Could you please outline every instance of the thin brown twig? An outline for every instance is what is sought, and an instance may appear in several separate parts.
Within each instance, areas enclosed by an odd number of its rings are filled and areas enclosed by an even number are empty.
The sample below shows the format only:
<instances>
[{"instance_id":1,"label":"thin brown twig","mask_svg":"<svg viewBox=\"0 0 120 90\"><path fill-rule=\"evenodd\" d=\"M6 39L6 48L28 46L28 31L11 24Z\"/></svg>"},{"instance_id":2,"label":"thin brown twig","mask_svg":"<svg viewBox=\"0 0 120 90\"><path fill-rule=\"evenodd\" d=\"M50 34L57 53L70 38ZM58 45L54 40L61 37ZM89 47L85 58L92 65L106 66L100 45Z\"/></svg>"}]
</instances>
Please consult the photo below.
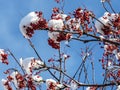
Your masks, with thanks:
<instances>
[{"instance_id":1,"label":"thin brown twig","mask_svg":"<svg viewBox=\"0 0 120 90\"><path fill-rule=\"evenodd\" d=\"M85 81L86 83L86 79L89 85L89 82L87 70L85 66L85 62L83 65L85 77Z\"/></svg>"},{"instance_id":2,"label":"thin brown twig","mask_svg":"<svg viewBox=\"0 0 120 90\"><path fill-rule=\"evenodd\" d=\"M59 54L59 58L60 70L62 70L62 63L61 52L59 48L58 52ZM60 71L59 80L60 81L61 81L62 73Z\"/></svg>"},{"instance_id":3,"label":"thin brown twig","mask_svg":"<svg viewBox=\"0 0 120 90\"><path fill-rule=\"evenodd\" d=\"M87 33L88 32L83 32L83 35L89 36L98 40L98 41L105 42L119 46L120 44L120 43L115 41L110 40L103 38L101 41L101 37ZM61 32L74 34L79 34L79 33L75 31L76 32L66 31L61 31L57 30L53 32ZM49 31L47 30L46 30L44 31Z\"/></svg>"},{"instance_id":4,"label":"thin brown twig","mask_svg":"<svg viewBox=\"0 0 120 90\"><path fill-rule=\"evenodd\" d=\"M35 52L38 57L40 61L43 61L39 54L38 53L36 49L30 39L27 39L30 45ZM50 74L58 81L60 80L48 69L47 69ZM45 66L43 67L46 67L46 64L44 63Z\"/></svg>"},{"instance_id":5,"label":"thin brown twig","mask_svg":"<svg viewBox=\"0 0 120 90\"><path fill-rule=\"evenodd\" d=\"M111 9L114 13L116 13L111 4L109 0L108 3Z\"/></svg>"},{"instance_id":6,"label":"thin brown twig","mask_svg":"<svg viewBox=\"0 0 120 90\"><path fill-rule=\"evenodd\" d=\"M99 41L106 42L116 45L118 45L119 47L120 43L118 42L117 42L103 38L101 41L101 38L98 36L97 36L90 34L84 32L83 34L94 38L98 39Z\"/></svg>"},{"instance_id":7,"label":"thin brown twig","mask_svg":"<svg viewBox=\"0 0 120 90\"><path fill-rule=\"evenodd\" d=\"M79 65L79 66L72 78L74 79L80 69L83 65L84 61Z\"/></svg>"},{"instance_id":8,"label":"thin brown twig","mask_svg":"<svg viewBox=\"0 0 120 90\"><path fill-rule=\"evenodd\" d=\"M24 75L25 75L25 72L20 64L17 59L12 52L8 49L8 51L10 54L14 59L21 69Z\"/></svg>"},{"instance_id":9,"label":"thin brown twig","mask_svg":"<svg viewBox=\"0 0 120 90\"><path fill-rule=\"evenodd\" d=\"M63 65L64 63L63 67L63 71L66 72L66 60L64 58ZM64 80L64 74L62 80L63 82Z\"/></svg>"},{"instance_id":10,"label":"thin brown twig","mask_svg":"<svg viewBox=\"0 0 120 90\"><path fill-rule=\"evenodd\" d=\"M41 62L42 60L42 59L38 53L30 39L27 39L29 43L29 44L35 52L38 57Z\"/></svg>"},{"instance_id":11,"label":"thin brown twig","mask_svg":"<svg viewBox=\"0 0 120 90\"><path fill-rule=\"evenodd\" d=\"M104 2L102 2L102 5L106 12L109 12L105 6Z\"/></svg>"},{"instance_id":12,"label":"thin brown twig","mask_svg":"<svg viewBox=\"0 0 120 90\"><path fill-rule=\"evenodd\" d=\"M80 79L80 78L84 65L85 62L88 56L87 57L87 53L82 60L82 62L76 71L73 77L73 79L74 79L78 72L80 70L78 78L78 82Z\"/></svg>"},{"instance_id":13,"label":"thin brown twig","mask_svg":"<svg viewBox=\"0 0 120 90\"><path fill-rule=\"evenodd\" d=\"M95 71L94 66L94 62L93 61L91 62L92 68L92 79L94 85L95 82Z\"/></svg>"},{"instance_id":14,"label":"thin brown twig","mask_svg":"<svg viewBox=\"0 0 120 90\"><path fill-rule=\"evenodd\" d=\"M87 84L81 83L75 80L67 74L61 70L55 67L48 67L49 69L53 69L61 72L67 77L74 81L77 85L78 83L78 86L91 87L91 86L94 87L103 87L116 85L116 83L112 82L110 83L98 84ZM117 84L119 85L120 85L120 83Z\"/></svg>"},{"instance_id":15,"label":"thin brown twig","mask_svg":"<svg viewBox=\"0 0 120 90\"><path fill-rule=\"evenodd\" d=\"M93 42L100 41L97 39L92 39L86 40L78 38L71 38L71 39L80 41L84 43Z\"/></svg>"}]
</instances>

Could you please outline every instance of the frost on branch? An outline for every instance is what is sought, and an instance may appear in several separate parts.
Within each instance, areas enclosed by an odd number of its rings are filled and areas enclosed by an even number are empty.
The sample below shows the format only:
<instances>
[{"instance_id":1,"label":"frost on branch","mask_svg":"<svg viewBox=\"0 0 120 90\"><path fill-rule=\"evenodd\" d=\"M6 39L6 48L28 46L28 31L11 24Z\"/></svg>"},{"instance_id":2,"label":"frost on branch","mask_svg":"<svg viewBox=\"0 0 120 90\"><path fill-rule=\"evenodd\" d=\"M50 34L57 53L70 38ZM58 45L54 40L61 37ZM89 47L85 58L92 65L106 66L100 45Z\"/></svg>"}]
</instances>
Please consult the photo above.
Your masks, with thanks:
<instances>
[{"instance_id":1,"label":"frost on branch","mask_svg":"<svg viewBox=\"0 0 120 90\"><path fill-rule=\"evenodd\" d=\"M4 49L0 49L0 62L7 64L8 64L8 55L5 51Z\"/></svg>"},{"instance_id":2,"label":"frost on branch","mask_svg":"<svg viewBox=\"0 0 120 90\"><path fill-rule=\"evenodd\" d=\"M20 23L19 28L20 26L20 30L24 37L28 39L30 39L34 33L35 30L42 29L46 29L47 27L47 23L45 19L43 18L42 13L43 12L30 12L29 14L24 17L23 18Z\"/></svg>"}]
</instances>

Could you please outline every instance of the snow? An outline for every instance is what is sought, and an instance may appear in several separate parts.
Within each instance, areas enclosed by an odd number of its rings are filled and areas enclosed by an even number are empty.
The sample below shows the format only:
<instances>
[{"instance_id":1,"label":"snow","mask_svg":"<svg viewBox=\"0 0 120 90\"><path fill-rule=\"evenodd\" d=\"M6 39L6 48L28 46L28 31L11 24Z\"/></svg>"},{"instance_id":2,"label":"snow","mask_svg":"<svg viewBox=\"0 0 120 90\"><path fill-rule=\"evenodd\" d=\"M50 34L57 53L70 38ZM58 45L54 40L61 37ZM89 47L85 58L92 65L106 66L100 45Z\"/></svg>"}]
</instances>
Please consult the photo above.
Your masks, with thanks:
<instances>
[{"instance_id":1,"label":"snow","mask_svg":"<svg viewBox=\"0 0 120 90\"><path fill-rule=\"evenodd\" d=\"M98 32L103 35L104 35L104 32L102 30L104 27L104 25L108 25L109 20L107 19L103 19L105 18L101 17L97 19L100 20L95 22L95 26L97 30L97 32ZM99 21L100 21L100 22L99 23Z\"/></svg>"},{"instance_id":2,"label":"snow","mask_svg":"<svg viewBox=\"0 0 120 90\"><path fill-rule=\"evenodd\" d=\"M8 55L5 51L4 49L0 49L0 62L7 64L8 64L8 58L7 60L8 56L7 58Z\"/></svg>"},{"instance_id":3,"label":"snow","mask_svg":"<svg viewBox=\"0 0 120 90\"><path fill-rule=\"evenodd\" d=\"M67 16L66 14L60 14L60 13L56 15L53 15L51 20L49 20L48 25L49 29L56 30L63 30L64 25L63 21L64 22Z\"/></svg>"},{"instance_id":4,"label":"snow","mask_svg":"<svg viewBox=\"0 0 120 90\"><path fill-rule=\"evenodd\" d=\"M86 90L90 90L90 87L87 87Z\"/></svg>"},{"instance_id":5,"label":"snow","mask_svg":"<svg viewBox=\"0 0 120 90\"><path fill-rule=\"evenodd\" d=\"M58 35L59 37L59 32L50 32L49 30L48 34L49 38L55 41L55 43L59 43L57 41Z\"/></svg>"},{"instance_id":6,"label":"snow","mask_svg":"<svg viewBox=\"0 0 120 90\"><path fill-rule=\"evenodd\" d=\"M0 49L0 62L2 62L2 58L1 54L4 54L5 53L4 49Z\"/></svg>"},{"instance_id":7,"label":"snow","mask_svg":"<svg viewBox=\"0 0 120 90\"><path fill-rule=\"evenodd\" d=\"M41 76L37 75L32 75L32 77L34 81L34 83L38 85L42 83L43 82L43 78Z\"/></svg>"},{"instance_id":8,"label":"snow","mask_svg":"<svg viewBox=\"0 0 120 90\"><path fill-rule=\"evenodd\" d=\"M112 61L110 59L107 64L108 67L112 65Z\"/></svg>"},{"instance_id":9,"label":"snow","mask_svg":"<svg viewBox=\"0 0 120 90\"><path fill-rule=\"evenodd\" d=\"M16 76L18 73L19 72L15 71L11 73L13 74L9 75L14 79L12 81L14 84L16 88L18 88L18 84L17 81Z\"/></svg>"},{"instance_id":10,"label":"snow","mask_svg":"<svg viewBox=\"0 0 120 90\"><path fill-rule=\"evenodd\" d=\"M80 26L80 20L78 19L72 18L67 21L65 22L67 23L65 23L67 27L71 30L79 30Z\"/></svg>"},{"instance_id":11,"label":"snow","mask_svg":"<svg viewBox=\"0 0 120 90\"><path fill-rule=\"evenodd\" d=\"M32 70L37 69L39 69L43 67L44 65L44 63L38 59L36 59L33 57L29 57L24 59L20 58L20 64L29 76L29 74L32 74Z\"/></svg>"},{"instance_id":12,"label":"snow","mask_svg":"<svg viewBox=\"0 0 120 90\"><path fill-rule=\"evenodd\" d=\"M101 2L105 2L107 0L101 0Z\"/></svg>"},{"instance_id":13,"label":"snow","mask_svg":"<svg viewBox=\"0 0 120 90\"><path fill-rule=\"evenodd\" d=\"M52 79L46 79L46 84L49 85L52 81L52 83L56 83L56 81Z\"/></svg>"},{"instance_id":14,"label":"snow","mask_svg":"<svg viewBox=\"0 0 120 90\"><path fill-rule=\"evenodd\" d=\"M48 28L53 31L48 31L48 34L49 38L55 41L55 43L59 43L57 41L58 35L59 37L59 32L55 32L55 31L59 31L57 30L62 31L64 27L64 23L63 22L67 16L66 14L59 14L56 16L52 16L55 18L50 20L49 20L48 24ZM59 20L58 18L59 16Z\"/></svg>"},{"instance_id":15,"label":"snow","mask_svg":"<svg viewBox=\"0 0 120 90\"><path fill-rule=\"evenodd\" d=\"M78 86L78 84L72 80L71 83L70 88L71 86L71 90L77 90Z\"/></svg>"},{"instance_id":16,"label":"snow","mask_svg":"<svg viewBox=\"0 0 120 90\"><path fill-rule=\"evenodd\" d=\"M100 20L95 22L95 26L97 30L97 32L98 32L103 35L104 35L104 33L102 29L104 28L104 26L112 27L113 26L112 21L114 21L118 18L118 14L113 13L105 12L103 16L97 19Z\"/></svg>"},{"instance_id":17,"label":"snow","mask_svg":"<svg viewBox=\"0 0 120 90\"><path fill-rule=\"evenodd\" d=\"M52 19L57 19L55 20L62 19L64 22L67 16L67 14L63 14L59 13L54 15L53 14Z\"/></svg>"},{"instance_id":18,"label":"snow","mask_svg":"<svg viewBox=\"0 0 120 90\"><path fill-rule=\"evenodd\" d=\"M56 82L55 80L51 79L46 79L46 85L49 90L53 90L54 87L54 90L60 90L58 89L65 87L63 85ZM53 87L50 87L51 86Z\"/></svg>"},{"instance_id":19,"label":"snow","mask_svg":"<svg viewBox=\"0 0 120 90\"><path fill-rule=\"evenodd\" d=\"M56 31L63 31L64 29L64 23L67 16L68 15L59 13L54 15L53 15L51 20L48 21L48 26L49 30L50 30L52 31L48 31L48 35L50 39L51 39L56 43L58 43L57 39L59 36L59 32Z\"/></svg>"},{"instance_id":20,"label":"snow","mask_svg":"<svg viewBox=\"0 0 120 90\"><path fill-rule=\"evenodd\" d=\"M63 25L63 20L61 19L55 20L57 19L51 19L50 21L49 19L48 26L49 28L53 30L63 30L64 24Z\"/></svg>"},{"instance_id":21,"label":"snow","mask_svg":"<svg viewBox=\"0 0 120 90\"><path fill-rule=\"evenodd\" d=\"M117 60L120 60L120 52L119 52L115 54Z\"/></svg>"},{"instance_id":22,"label":"snow","mask_svg":"<svg viewBox=\"0 0 120 90\"><path fill-rule=\"evenodd\" d=\"M101 2L107 2L108 1L109 2L111 0L101 0Z\"/></svg>"},{"instance_id":23,"label":"snow","mask_svg":"<svg viewBox=\"0 0 120 90\"><path fill-rule=\"evenodd\" d=\"M30 12L29 14L22 18L22 19L19 25L20 30L24 37L28 39L31 38L25 33L27 33L26 28L23 26L30 27L30 23L34 23L38 22L39 18L35 12Z\"/></svg>"},{"instance_id":24,"label":"snow","mask_svg":"<svg viewBox=\"0 0 120 90\"><path fill-rule=\"evenodd\" d=\"M117 90L120 90L120 85L118 85L117 88Z\"/></svg>"},{"instance_id":25,"label":"snow","mask_svg":"<svg viewBox=\"0 0 120 90\"><path fill-rule=\"evenodd\" d=\"M64 22L65 20L68 15L64 14L61 14L61 17Z\"/></svg>"},{"instance_id":26,"label":"snow","mask_svg":"<svg viewBox=\"0 0 120 90\"><path fill-rule=\"evenodd\" d=\"M30 60L34 58L35 57L29 57L31 58L27 58L23 60L24 59L20 58L20 64L26 72L27 74L31 74L33 72L30 71L31 63L30 65Z\"/></svg>"},{"instance_id":27,"label":"snow","mask_svg":"<svg viewBox=\"0 0 120 90\"><path fill-rule=\"evenodd\" d=\"M7 82L8 82L7 80L3 79L1 80L4 90L8 90L8 89L7 85L3 85ZM7 83L9 84L11 83Z\"/></svg>"}]
</instances>

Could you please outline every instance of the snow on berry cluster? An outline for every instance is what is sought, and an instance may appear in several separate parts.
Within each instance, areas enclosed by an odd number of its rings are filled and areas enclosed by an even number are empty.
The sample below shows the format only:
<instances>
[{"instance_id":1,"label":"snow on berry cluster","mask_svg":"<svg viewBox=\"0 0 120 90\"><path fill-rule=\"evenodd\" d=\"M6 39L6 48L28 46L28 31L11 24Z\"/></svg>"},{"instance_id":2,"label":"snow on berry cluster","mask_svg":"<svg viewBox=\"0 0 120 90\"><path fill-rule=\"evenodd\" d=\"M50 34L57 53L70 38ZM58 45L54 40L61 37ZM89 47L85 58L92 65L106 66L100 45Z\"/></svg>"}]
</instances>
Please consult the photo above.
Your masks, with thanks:
<instances>
[{"instance_id":1,"label":"snow on berry cluster","mask_svg":"<svg viewBox=\"0 0 120 90\"><path fill-rule=\"evenodd\" d=\"M63 83L60 83L56 81L55 80L50 78L45 80L43 80L43 78L39 75L36 74L32 75L34 74L30 75L23 75L16 70L15 69L11 70L13 69L9 70L11 69L7 70L6 72L3 72L8 75L6 79L2 79L2 83L4 87L3 86L4 90L13 90L11 84L12 83L13 83L16 89L22 90L26 88L27 87L32 90L36 90L36 86L39 85L41 85L44 81L46 84L46 86L47 90L61 90L59 89L66 90L71 90L69 89L76 90L78 88L78 84L76 82L72 81L71 82L69 86L65 86L67 85Z\"/></svg>"},{"instance_id":2,"label":"snow on berry cluster","mask_svg":"<svg viewBox=\"0 0 120 90\"><path fill-rule=\"evenodd\" d=\"M48 43L49 45L56 49L59 49L60 47L59 43L61 42L59 41L66 40L66 37L64 32L61 31L64 31L65 27L65 25L64 24L66 23L64 23L66 18L68 16L66 14L60 13L60 12L59 8L55 8L57 7L53 8L53 12L51 16L51 18L48 22L48 29L49 27L48 36L49 36Z\"/></svg>"},{"instance_id":3,"label":"snow on berry cluster","mask_svg":"<svg viewBox=\"0 0 120 90\"><path fill-rule=\"evenodd\" d=\"M44 63L38 59L36 59L33 57L29 57L25 59L20 58L22 59L20 59L20 64L24 72L24 75L19 72L15 69L11 68L13 69L9 69L5 71L7 72L3 72L8 75L7 78L2 80L3 85L5 89L6 90L12 90L11 85L10 87L11 83L14 83L15 88L18 89L26 89L24 88L28 87L32 90L36 90L36 86L41 84L42 82L43 84L43 79L39 74L39 70L42 69L43 69L44 65Z\"/></svg>"},{"instance_id":4,"label":"snow on berry cluster","mask_svg":"<svg viewBox=\"0 0 120 90\"><path fill-rule=\"evenodd\" d=\"M113 13L105 12L103 16L99 18L98 19L95 23L95 26L97 30L97 32L101 34L100 38L101 37L102 37L101 40L106 39L110 41L119 43L120 42L120 38L118 37L120 37L119 33L120 35L120 17L118 13ZM107 77L111 79L111 81L113 81L115 80L111 77L113 77L117 79L114 81L118 82L119 82L120 74L120 68L118 67L120 62L120 49L118 45L106 42L103 43L104 46L101 48L104 48L104 51L103 56L101 60L102 65L103 69L107 69L108 70L107 75Z\"/></svg>"},{"instance_id":5,"label":"snow on berry cluster","mask_svg":"<svg viewBox=\"0 0 120 90\"><path fill-rule=\"evenodd\" d=\"M14 83L15 88L17 89L21 89L25 87L26 85L26 83L23 76L22 77L22 73L21 75L18 71L15 70L15 71L10 70L12 71L8 70L7 71L3 73L7 74L8 74L8 75L6 79L2 79L2 83L4 87L4 90L13 90L11 84L12 83Z\"/></svg>"},{"instance_id":6,"label":"snow on berry cluster","mask_svg":"<svg viewBox=\"0 0 120 90\"><path fill-rule=\"evenodd\" d=\"M47 90L58 90L64 87L65 86L61 84L56 82L55 80L51 79L46 79L46 82Z\"/></svg>"},{"instance_id":7,"label":"snow on berry cluster","mask_svg":"<svg viewBox=\"0 0 120 90\"><path fill-rule=\"evenodd\" d=\"M11 83L14 83L15 88L21 90L21 89L25 89L27 87L32 90L36 90L36 86L41 84L42 82L43 84L43 78L41 76L37 75L32 75L26 76L28 75L23 75L16 70L8 70L4 73L7 74L8 74L7 79L2 79L2 83L4 87L5 90L12 90L11 85L10 87Z\"/></svg>"},{"instance_id":8,"label":"snow on berry cluster","mask_svg":"<svg viewBox=\"0 0 120 90\"><path fill-rule=\"evenodd\" d=\"M38 59L36 59L33 57L29 57L24 59L21 58L20 60L20 64L24 70L25 70L28 75L32 74L34 70L40 69L44 67L44 63Z\"/></svg>"},{"instance_id":9,"label":"snow on berry cluster","mask_svg":"<svg viewBox=\"0 0 120 90\"><path fill-rule=\"evenodd\" d=\"M64 31L74 32L74 31L80 34L81 36L82 34L82 30L80 29L82 25L85 28L83 29L87 31L86 32L90 31L93 29L88 25L90 22L91 17L90 19L91 12L86 10L87 9L82 10L84 9L79 8L74 11L72 17L69 15L64 14L60 12L59 8L53 8L53 13L50 20L48 22L48 26L49 30L48 34L49 38L48 41L49 45L56 49L59 49L60 47L59 43L64 40L68 40L72 38L72 34L63 32Z\"/></svg>"},{"instance_id":10,"label":"snow on berry cluster","mask_svg":"<svg viewBox=\"0 0 120 90\"><path fill-rule=\"evenodd\" d=\"M49 39L48 40L48 44L52 47L56 49L59 49L60 47L60 42L62 41L71 39L72 35L72 34L64 32L62 31L65 31L74 32L74 31L80 34L81 36L84 28L85 32L87 32L92 31L92 27L89 26L90 22L92 13L86 9L79 8L75 10L72 14L73 15L68 15L63 13L63 12L58 9L60 8L55 7L54 9L53 7L53 12L51 16L51 19L47 21L43 18L42 13L43 12L31 12L22 19L19 26L20 26L20 30L24 37L28 39L30 39L33 35L35 30L42 29L47 29L48 31L48 35Z\"/></svg>"},{"instance_id":11,"label":"snow on berry cluster","mask_svg":"<svg viewBox=\"0 0 120 90\"><path fill-rule=\"evenodd\" d=\"M8 55L5 51L4 49L0 49L0 62L7 64L8 64Z\"/></svg>"},{"instance_id":12,"label":"snow on berry cluster","mask_svg":"<svg viewBox=\"0 0 120 90\"><path fill-rule=\"evenodd\" d=\"M94 16L92 12L87 10L88 9L77 8L74 12L69 15L65 14L57 8L55 8L57 7L53 8L53 12L50 19L47 22L43 17L42 12L31 12L22 19L20 23L20 30L24 37L28 39L30 39L33 35L35 30L44 29L46 29L48 32L48 43L51 47L56 49L60 49L60 42L63 41L68 41L73 37L75 36L73 34L74 32L80 35L77 36L80 36L84 33L82 32L88 33L93 31L93 27L91 25L91 21L89 20L93 19ZM65 87L65 85L52 79L48 79L44 80L43 79L38 73L40 73L39 70L46 70L45 65L42 61L33 57L29 57L24 59L21 58L20 60L20 64L23 69L25 75L23 75L17 71L15 70L12 71L10 70L7 71L8 76L6 80L4 78L2 81L4 85L4 88L11 90L12 90L10 84L12 82L13 82L16 88L19 89L23 89L28 85L29 88L33 90L35 90L36 86L36 85L40 85L41 83L45 82L47 87L47 90L58 90L64 88L64 90L68 90ZM101 40L106 39L110 40L111 41L120 42L119 36L120 32L120 17L118 13L113 13L105 12L103 16L97 19L95 23L95 27L97 31L101 36L100 35ZM108 76L110 78L114 76L115 78L120 77L120 68L118 67L120 60L120 48L116 45L106 42L104 42L103 45L104 51L103 56L101 60L103 68L108 70L107 74L107 78ZM0 59L2 62L7 64L7 55L3 49L0 49ZM69 86L69 89L76 90L78 87L77 83L73 81L72 80ZM89 87L85 89L87 90L96 89L96 87ZM70 57L66 55L63 55L64 59L66 59ZM100 2L105 2L110 0L103 0Z\"/></svg>"},{"instance_id":13,"label":"snow on berry cluster","mask_svg":"<svg viewBox=\"0 0 120 90\"><path fill-rule=\"evenodd\" d=\"M46 29L47 28L47 24L46 20L42 17L42 12L30 12L29 14L24 17L23 18L20 23L19 28L20 26L20 30L24 37L28 39L30 39L34 33L34 30L42 29Z\"/></svg>"},{"instance_id":14,"label":"snow on berry cluster","mask_svg":"<svg viewBox=\"0 0 120 90\"><path fill-rule=\"evenodd\" d=\"M95 24L97 31L98 32L103 35L107 35L111 33L112 32L112 28L113 30L115 25L114 24L118 18L120 16L117 14L113 13L105 12L103 16L97 19L99 20L95 22Z\"/></svg>"}]
</instances>

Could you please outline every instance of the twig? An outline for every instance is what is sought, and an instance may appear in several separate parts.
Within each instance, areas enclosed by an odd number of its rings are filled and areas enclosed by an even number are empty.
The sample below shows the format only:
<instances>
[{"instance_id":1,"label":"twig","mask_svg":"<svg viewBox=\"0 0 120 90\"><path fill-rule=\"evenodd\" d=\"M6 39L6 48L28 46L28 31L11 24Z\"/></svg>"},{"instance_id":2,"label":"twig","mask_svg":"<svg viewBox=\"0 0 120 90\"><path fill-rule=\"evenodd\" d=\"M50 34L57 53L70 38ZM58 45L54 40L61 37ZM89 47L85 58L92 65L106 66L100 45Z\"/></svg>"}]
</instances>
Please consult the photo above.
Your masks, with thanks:
<instances>
[{"instance_id":1,"label":"twig","mask_svg":"<svg viewBox=\"0 0 120 90\"><path fill-rule=\"evenodd\" d=\"M57 81L61 82L60 81L49 69L48 67L48 71Z\"/></svg>"},{"instance_id":2,"label":"twig","mask_svg":"<svg viewBox=\"0 0 120 90\"><path fill-rule=\"evenodd\" d=\"M116 85L116 83L112 82L110 83L98 84L87 84L81 83L75 80L67 74L61 70L55 67L47 67L61 72L64 74L64 75L72 80L77 84L78 84L78 86L91 87L103 87ZM120 83L117 84L119 85L120 85Z\"/></svg>"},{"instance_id":3,"label":"twig","mask_svg":"<svg viewBox=\"0 0 120 90\"><path fill-rule=\"evenodd\" d=\"M109 0L108 3L110 6L111 10L115 13L116 13L111 4Z\"/></svg>"},{"instance_id":4,"label":"twig","mask_svg":"<svg viewBox=\"0 0 120 90\"><path fill-rule=\"evenodd\" d=\"M106 12L110 12L106 9L104 2L102 2L102 5Z\"/></svg>"},{"instance_id":5,"label":"twig","mask_svg":"<svg viewBox=\"0 0 120 90\"><path fill-rule=\"evenodd\" d=\"M80 79L83 68L85 62L83 63L82 64L81 69L78 71L80 71L78 75L78 80L80 83Z\"/></svg>"},{"instance_id":6,"label":"twig","mask_svg":"<svg viewBox=\"0 0 120 90\"><path fill-rule=\"evenodd\" d=\"M106 42L116 45L118 45L119 47L120 43L110 40L103 38L101 41L101 38L97 36L90 34L84 32L83 34L94 38L98 39L99 41Z\"/></svg>"},{"instance_id":7,"label":"twig","mask_svg":"<svg viewBox=\"0 0 120 90\"><path fill-rule=\"evenodd\" d=\"M72 78L74 79L78 72L82 66L84 62L84 60L79 66Z\"/></svg>"},{"instance_id":8,"label":"twig","mask_svg":"<svg viewBox=\"0 0 120 90\"><path fill-rule=\"evenodd\" d=\"M80 69L79 78L78 78L78 81L80 79L80 75L81 75L82 70L83 66L87 58L87 54L84 57L82 61L82 62L76 71L73 77L74 80L75 77ZM82 68L81 67L82 67ZM81 69L80 68L81 68Z\"/></svg>"},{"instance_id":9,"label":"twig","mask_svg":"<svg viewBox=\"0 0 120 90\"><path fill-rule=\"evenodd\" d=\"M21 69L25 76L25 72L20 64L12 52L8 49L8 51L10 54L14 59Z\"/></svg>"},{"instance_id":10,"label":"twig","mask_svg":"<svg viewBox=\"0 0 120 90\"><path fill-rule=\"evenodd\" d=\"M95 82L95 73L94 66L94 62L91 62L92 68L92 77L93 85Z\"/></svg>"},{"instance_id":11,"label":"twig","mask_svg":"<svg viewBox=\"0 0 120 90\"><path fill-rule=\"evenodd\" d=\"M35 52L38 57L40 61L43 61L39 54L38 53L30 39L27 39L30 45ZM60 80L48 69L47 69L50 74L58 81ZM45 66L43 67L47 67L45 63L44 64Z\"/></svg>"},{"instance_id":12,"label":"twig","mask_svg":"<svg viewBox=\"0 0 120 90\"><path fill-rule=\"evenodd\" d=\"M62 61L60 49L58 50L59 54L59 58L60 70L62 70ZM61 82L62 73L60 71L59 79Z\"/></svg>"},{"instance_id":13,"label":"twig","mask_svg":"<svg viewBox=\"0 0 120 90\"><path fill-rule=\"evenodd\" d=\"M38 57L41 62L42 60L42 59L38 53L30 39L27 39L30 45L35 52Z\"/></svg>"},{"instance_id":14,"label":"twig","mask_svg":"<svg viewBox=\"0 0 120 90\"><path fill-rule=\"evenodd\" d=\"M119 47L120 43L115 41L110 40L103 38L101 41L101 37L94 35L84 32L83 31L83 35L89 36L94 38L98 40L98 41L105 42L116 45L118 45ZM53 32L61 32L74 34L79 34L79 33L75 31L76 32L66 31L61 31L57 30ZM45 29L45 31L46 31L46 30ZM47 29L47 31L48 31L48 30ZM113 30L113 32L114 32L114 31Z\"/></svg>"},{"instance_id":15,"label":"twig","mask_svg":"<svg viewBox=\"0 0 120 90\"><path fill-rule=\"evenodd\" d=\"M63 68L64 70L62 71L66 72L66 60L64 58L64 62L63 65L64 63ZM62 80L63 82L64 80L64 74Z\"/></svg>"},{"instance_id":16,"label":"twig","mask_svg":"<svg viewBox=\"0 0 120 90\"><path fill-rule=\"evenodd\" d=\"M89 85L88 75L87 70L85 66L85 63L83 64L85 77L85 81L86 83L86 79Z\"/></svg>"},{"instance_id":17,"label":"twig","mask_svg":"<svg viewBox=\"0 0 120 90\"><path fill-rule=\"evenodd\" d=\"M71 39L80 41L84 43L92 42L99 41L98 39L91 39L87 40L76 38L71 38Z\"/></svg>"}]
</instances>

